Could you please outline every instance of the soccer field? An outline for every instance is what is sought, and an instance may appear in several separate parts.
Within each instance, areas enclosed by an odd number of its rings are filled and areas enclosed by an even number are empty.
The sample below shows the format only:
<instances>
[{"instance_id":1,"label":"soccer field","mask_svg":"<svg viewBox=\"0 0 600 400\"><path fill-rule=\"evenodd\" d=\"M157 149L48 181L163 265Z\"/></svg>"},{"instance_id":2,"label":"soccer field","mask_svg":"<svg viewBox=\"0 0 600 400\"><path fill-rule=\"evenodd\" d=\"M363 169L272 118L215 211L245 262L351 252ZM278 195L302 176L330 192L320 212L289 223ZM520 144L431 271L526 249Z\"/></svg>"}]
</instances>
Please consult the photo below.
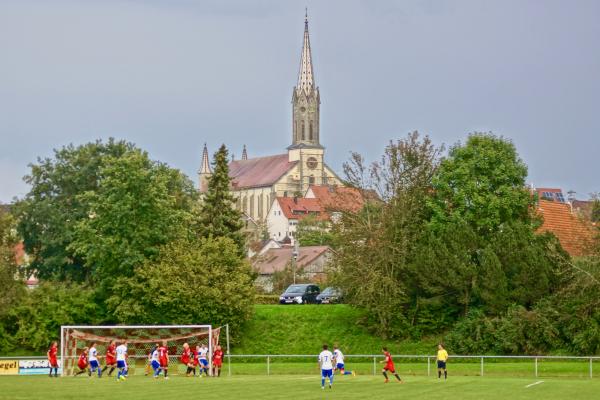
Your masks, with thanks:
<instances>
[{"instance_id":1,"label":"soccer field","mask_svg":"<svg viewBox=\"0 0 600 400\"><path fill-rule=\"evenodd\" d=\"M386 399L508 399L564 399L568 398L587 399L599 398L600 380L570 379L539 379L483 377L450 377L448 381L422 377L407 377L405 385L393 381L384 385L382 376L335 376L333 389L321 390L319 375L280 375L276 376L243 376L212 378L190 378L175 376L168 380L143 377L132 377L120 383L113 378L90 378L86 376L58 378L44 376L18 377L0 377L0 399L75 399L79 400L87 398L102 399L110 398L139 400L158 399L162 400L207 399L264 399L268 400L285 399L367 399L371 400Z\"/></svg>"}]
</instances>

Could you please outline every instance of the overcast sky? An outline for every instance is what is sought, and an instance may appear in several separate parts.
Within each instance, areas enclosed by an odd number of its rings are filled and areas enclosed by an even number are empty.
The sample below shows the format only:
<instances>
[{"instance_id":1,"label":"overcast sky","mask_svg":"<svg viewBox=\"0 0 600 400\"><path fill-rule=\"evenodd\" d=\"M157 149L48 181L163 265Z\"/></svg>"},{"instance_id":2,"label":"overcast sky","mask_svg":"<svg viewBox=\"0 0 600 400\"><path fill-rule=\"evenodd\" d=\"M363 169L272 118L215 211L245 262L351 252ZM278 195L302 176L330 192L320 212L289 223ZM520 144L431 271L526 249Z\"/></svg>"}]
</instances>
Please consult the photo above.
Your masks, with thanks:
<instances>
[{"instance_id":1,"label":"overcast sky","mask_svg":"<svg viewBox=\"0 0 600 400\"><path fill-rule=\"evenodd\" d=\"M250 157L282 153L291 142L291 96L298 69L303 30L304 8L308 4L315 76L321 91L321 136L328 164L338 172L351 151L359 151L369 159L377 158L388 141L416 130L430 135L436 143L454 144L474 131L490 131L513 140L529 169L529 181L538 187L549 186L576 190L580 199L600 190L600 0L397 1L165 0L0 0L0 202L6 202L29 191L22 179L38 156L51 156L53 148L111 137L132 141L156 158L182 170L195 180L204 141L212 152L224 142L238 158L245 143Z\"/></svg>"}]
</instances>

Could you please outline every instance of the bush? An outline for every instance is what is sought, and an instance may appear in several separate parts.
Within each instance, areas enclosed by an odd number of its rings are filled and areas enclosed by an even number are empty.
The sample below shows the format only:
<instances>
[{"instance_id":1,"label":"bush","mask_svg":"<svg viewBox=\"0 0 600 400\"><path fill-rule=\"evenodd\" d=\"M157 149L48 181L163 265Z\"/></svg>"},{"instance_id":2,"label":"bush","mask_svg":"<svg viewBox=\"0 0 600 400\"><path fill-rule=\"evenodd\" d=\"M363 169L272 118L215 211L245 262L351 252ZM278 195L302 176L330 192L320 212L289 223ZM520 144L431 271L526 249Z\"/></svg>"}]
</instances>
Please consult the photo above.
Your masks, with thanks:
<instances>
[{"instance_id":1,"label":"bush","mask_svg":"<svg viewBox=\"0 0 600 400\"><path fill-rule=\"evenodd\" d=\"M279 302L279 295L274 295L260 294L262 295L257 295L255 298L255 304L278 304Z\"/></svg>"}]
</instances>

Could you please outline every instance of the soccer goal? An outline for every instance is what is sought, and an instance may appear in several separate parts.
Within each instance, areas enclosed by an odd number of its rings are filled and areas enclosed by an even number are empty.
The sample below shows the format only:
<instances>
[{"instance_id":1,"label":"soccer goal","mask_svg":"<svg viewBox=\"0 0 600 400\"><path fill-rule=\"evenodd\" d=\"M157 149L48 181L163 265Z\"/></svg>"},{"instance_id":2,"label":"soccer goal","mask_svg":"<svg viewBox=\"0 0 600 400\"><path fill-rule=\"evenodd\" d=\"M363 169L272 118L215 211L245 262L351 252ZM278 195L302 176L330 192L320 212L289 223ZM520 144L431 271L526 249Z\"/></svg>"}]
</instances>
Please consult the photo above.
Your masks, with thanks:
<instances>
[{"instance_id":1,"label":"soccer goal","mask_svg":"<svg viewBox=\"0 0 600 400\"><path fill-rule=\"evenodd\" d=\"M178 361L184 343L188 343L192 349L201 344L206 344L208 348L209 365L211 365L213 350L219 344L220 328L214 328L210 325L159 325L133 326L61 326L61 335L60 340L61 350L62 376L72 375L77 363L78 356L84 348L96 343L98 354L102 356L100 363L104 368L106 350L112 340L120 344L127 340L129 374L142 375L147 373L148 356L154 345L166 341L169 354L169 373L183 373L184 366Z\"/></svg>"}]
</instances>

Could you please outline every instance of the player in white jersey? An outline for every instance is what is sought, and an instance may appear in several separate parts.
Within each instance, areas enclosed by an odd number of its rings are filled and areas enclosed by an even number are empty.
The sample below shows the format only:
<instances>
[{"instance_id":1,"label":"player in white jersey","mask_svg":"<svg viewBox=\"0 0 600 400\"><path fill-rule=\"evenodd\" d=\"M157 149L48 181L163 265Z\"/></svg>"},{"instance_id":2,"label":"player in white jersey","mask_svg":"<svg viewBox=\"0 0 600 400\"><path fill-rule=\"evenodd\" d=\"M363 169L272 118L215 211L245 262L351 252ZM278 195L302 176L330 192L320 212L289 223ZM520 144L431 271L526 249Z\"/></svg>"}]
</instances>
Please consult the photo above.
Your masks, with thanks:
<instances>
[{"instance_id":1,"label":"player in white jersey","mask_svg":"<svg viewBox=\"0 0 600 400\"><path fill-rule=\"evenodd\" d=\"M156 344L150 354L150 364L154 372L153 376L154 378L158 378L160 374L161 371L159 359L159 353L158 348L160 347L159 344Z\"/></svg>"},{"instance_id":2,"label":"player in white jersey","mask_svg":"<svg viewBox=\"0 0 600 400\"><path fill-rule=\"evenodd\" d=\"M96 347L96 343L93 343L91 347L88 352L88 357L90 369L89 370L89 376L97 370L97 372L99 379L102 375L102 370L99 363L98 357L98 353Z\"/></svg>"},{"instance_id":3,"label":"player in white jersey","mask_svg":"<svg viewBox=\"0 0 600 400\"><path fill-rule=\"evenodd\" d=\"M347 371L345 370L344 361L344 356L340 349L339 349L338 345L334 345L334 349L333 354L335 362L335 366L334 370L339 370L341 375L354 375L356 374L352 371Z\"/></svg>"},{"instance_id":4,"label":"player in white jersey","mask_svg":"<svg viewBox=\"0 0 600 400\"><path fill-rule=\"evenodd\" d=\"M329 378L329 388L332 388L333 380L333 355L328 349L328 345L324 343L323 347L323 351L319 354L318 359L319 365L321 369L322 381L321 379L322 385L322 389L326 388L325 387L325 378Z\"/></svg>"},{"instance_id":5,"label":"player in white jersey","mask_svg":"<svg viewBox=\"0 0 600 400\"><path fill-rule=\"evenodd\" d=\"M127 375L127 343L125 340L121 345L117 346L116 350L117 360L117 367L118 371L117 376L117 380L124 380Z\"/></svg>"},{"instance_id":6,"label":"player in white jersey","mask_svg":"<svg viewBox=\"0 0 600 400\"><path fill-rule=\"evenodd\" d=\"M202 346L197 347L197 355L200 367L199 376L199 377L203 377L202 376L203 371L208 377L208 367L209 365L207 357L208 351L208 347L204 344L200 345Z\"/></svg>"}]
</instances>

